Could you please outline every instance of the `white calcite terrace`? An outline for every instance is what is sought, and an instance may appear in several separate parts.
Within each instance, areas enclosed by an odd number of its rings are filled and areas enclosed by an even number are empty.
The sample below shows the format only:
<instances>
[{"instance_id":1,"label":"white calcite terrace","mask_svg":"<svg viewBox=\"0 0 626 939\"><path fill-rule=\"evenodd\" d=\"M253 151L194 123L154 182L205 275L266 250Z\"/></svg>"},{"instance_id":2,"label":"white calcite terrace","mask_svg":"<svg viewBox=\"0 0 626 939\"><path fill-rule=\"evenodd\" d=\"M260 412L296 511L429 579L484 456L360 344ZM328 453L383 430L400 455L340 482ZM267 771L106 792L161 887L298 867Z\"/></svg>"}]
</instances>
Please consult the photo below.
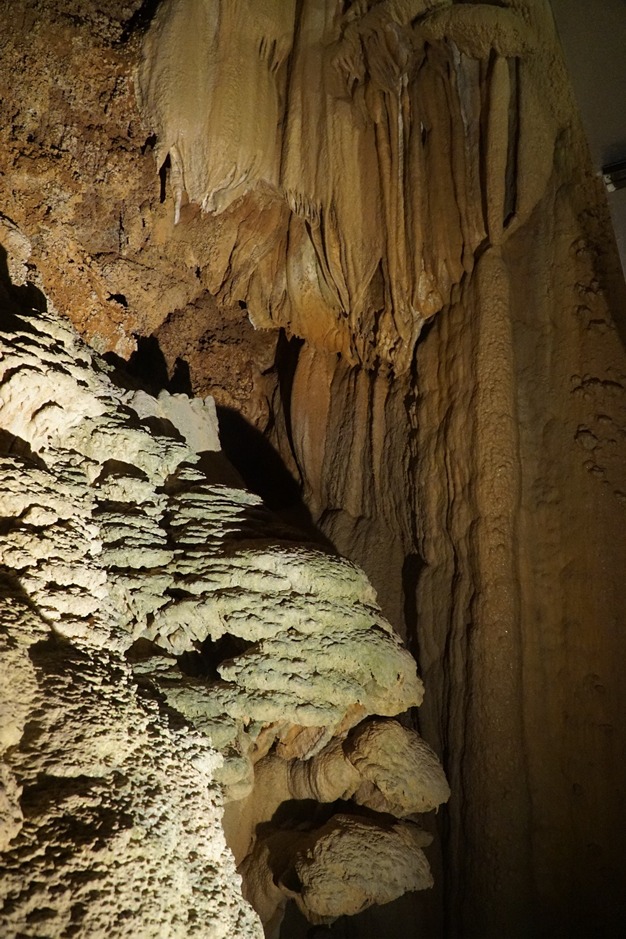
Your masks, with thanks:
<instances>
[{"instance_id":1,"label":"white calcite terrace","mask_svg":"<svg viewBox=\"0 0 626 939\"><path fill-rule=\"evenodd\" d=\"M72 886L87 858L102 873L79 935L137 935L165 935L208 935L199 924L210 917L214 936L257 936L254 914L243 899L221 824L222 802L248 807L237 825L225 824L231 845L245 843L244 872L259 854L253 821L269 820L282 801L295 798L288 785L268 793L263 762L272 761L300 779L296 798L328 802L341 796L374 809L366 825L376 828L375 813L399 801L388 796L377 739L405 735L394 757L410 769L422 752L416 735L384 720L421 703L423 692L413 660L381 613L372 587L358 567L286 529L242 483L221 454L214 402L126 387L120 374L80 341L72 326L53 312L21 309L10 286L5 290L0 349L1 492L2 633L10 679L2 709L2 860L9 873L2 886L9 924L36 923L36 935L61 936L84 892ZM301 774L318 766L344 742L356 756L353 784L331 788L330 796ZM396 830L383 823L371 864L405 851L413 821ZM346 903L301 899L302 910L330 920L356 906L346 893ZM434 807L450 795L440 767L438 801L427 784L413 798L408 812ZM324 848L311 873L317 897L335 862ZM359 907L398 895L390 882L355 903ZM49 868L33 859L46 851L67 853L66 860ZM345 850L350 853L363 821L355 817L345 830ZM182 890L157 897L161 877L176 877ZM376 714L376 746L363 757L371 733L362 722ZM333 851L343 852L343 823L333 830ZM24 892L24 874L35 863L35 890ZM270 912L280 917L293 891L285 891ZM430 885L409 875L400 891ZM436 759L424 750L424 780ZM295 846L288 863L302 864Z\"/></svg>"},{"instance_id":2,"label":"white calcite terrace","mask_svg":"<svg viewBox=\"0 0 626 939\"><path fill-rule=\"evenodd\" d=\"M615 939L626 924L626 640L626 288L610 215L625 193L607 194L600 167L625 158L617 130L603 155L590 149L571 86L588 86L593 123L620 116L616 84L626 42L625 0L14 0L0 4L0 865L0 939L313 938L590 936Z\"/></svg>"}]
</instances>

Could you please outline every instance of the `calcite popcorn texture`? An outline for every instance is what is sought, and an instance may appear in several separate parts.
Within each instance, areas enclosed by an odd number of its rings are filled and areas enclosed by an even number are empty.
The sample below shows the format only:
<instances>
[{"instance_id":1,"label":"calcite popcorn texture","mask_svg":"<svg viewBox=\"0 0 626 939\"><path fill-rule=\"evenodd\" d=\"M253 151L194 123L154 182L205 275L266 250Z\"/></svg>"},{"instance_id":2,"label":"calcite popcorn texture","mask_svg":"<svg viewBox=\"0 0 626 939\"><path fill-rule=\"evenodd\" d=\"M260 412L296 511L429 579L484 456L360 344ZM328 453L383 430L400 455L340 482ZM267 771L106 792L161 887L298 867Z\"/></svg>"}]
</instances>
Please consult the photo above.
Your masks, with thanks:
<instances>
[{"instance_id":1,"label":"calcite popcorn texture","mask_svg":"<svg viewBox=\"0 0 626 939\"><path fill-rule=\"evenodd\" d=\"M431 841L412 816L435 808L450 795L440 764L420 737L389 718L421 703L423 690L412 659L380 612L373 590L360 569L289 532L245 489L220 452L213 401L124 389L116 372L96 356L56 314L25 308L18 286L3 286L0 352L2 642L3 646L1 819L3 936L259 936L262 929L243 897L220 819L226 802L226 835L244 875L244 890L270 930L279 925L287 900L294 897L305 915L319 923L433 884L422 847ZM311 812L306 831L273 822L283 802L330 804L341 798L345 810L318 823ZM278 862L298 874L274 883L268 868ZM363 855L377 872L374 883L362 870ZM339 889L337 870L345 870L346 882Z\"/></svg>"},{"instance_id":2,"label":"calcite popcorn texture","mask_svg":"<svg viewBox=\"0 0 626 939\"><path fill-rule=\"evenodd\" d=\"M595 935L613 939L625 923L626 713L623 571L626 565L626 299L601 181L596 177L566 76L549 0L14 0L0 5L0 207L11 218L2 240L21 300L37 299L23 282L23 268L97 351L128 357L138 345L162 350L162 362L150 361L155 386L214 397L218 408L233 408L231 434L220 411L222 446L252 489L291 519L294 494L302 497L313 522L340 553L366 571L385 617L407 641L428 691L419 712L420 731L444 759L453 794L437 817L438 843L428 850L436 887L358 916L349 929L366 935L413 935L417 923L431 936ZM150 628L129 654L141 695L157 694L161 707L182 714L224 751L219 784L229 788L228 838L238 859L255 856L259 880L245 876L267 921L277 922L286 891L306 882L310 912L317 908L324 878L301 868L308 842L282 849L299 817L266 819L262 779L275 780L280 792L300 790L300 769L286 780L283 763L305 768L306 784L315 787L321 846L350 830L334 813L333 791L366 799L364 812L388 803L404 825L404 804L377 768L385 765L367 749L378 737L378 722L317 724L300 699L300 722L245 751L254 727L238 738L236 715L207 713L202 670L266 707L294 647L260 631L255 640L232 637L231 628L250 629L237 572L211 608L227 625L196 641L201 649L181 653L207 596L192 587L198 561L176 574L188 580L184 594L155 609L169 582L158 583L176 538L163 543L157 497L179 503L178 537L201 544L206 527L194 531L201 498L188 478L178 490L156 493L148 481L138 519L130 521L124 499L138 499L141 472L103 474L111 536L105 546L122 608ZM139 422L163 429L164 420L194 433L197 417L180 415L178 399L134 395ZM263 593L285 587L277 554L254 557L259 624L268 623ZM55 529L68 554L77 534L92 523L78 490L57 508L72 515ZM298 634L318 663L329 649L303 625L298 580L288 602L297 610ZM271 441L297 482L276 479L274 460L263 488L261 446ZM5 772L8 833L15 832L17 788ZM79 555L95 598L102 589L92 556ZM127 571L125 545L150 559L151 568ZM94 600L75 588L70 595L77 618ZM59 617L59 592L31 585ZM331 716L320 674L314 708ZM11 713L29 699L25 684L10 700ZM346 676L346 699L368 672ZM213 518L239 510L212 499ZM251 845L251 825L267 826L267 837ZM559 4L593 17L597 4ZM300 672L292 675L290 701L303 689ZM257 654L259 647L277 656L278 671ZM37 431L43 435L53 412L40 412ZM260 789L249 794L251 763ZM383 737L398 739L388 716Z\"/></svg>"}]
</instances>

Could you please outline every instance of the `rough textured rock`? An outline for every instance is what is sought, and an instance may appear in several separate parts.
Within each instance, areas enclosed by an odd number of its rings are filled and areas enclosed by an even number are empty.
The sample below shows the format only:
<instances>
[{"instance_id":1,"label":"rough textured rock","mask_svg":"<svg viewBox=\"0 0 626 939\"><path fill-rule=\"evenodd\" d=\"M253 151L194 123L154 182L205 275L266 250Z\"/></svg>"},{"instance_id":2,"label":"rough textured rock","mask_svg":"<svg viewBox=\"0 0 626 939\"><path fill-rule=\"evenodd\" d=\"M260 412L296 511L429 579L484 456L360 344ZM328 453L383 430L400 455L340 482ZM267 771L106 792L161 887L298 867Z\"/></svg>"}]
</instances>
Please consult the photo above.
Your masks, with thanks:
<instances>
[{"instance_id":1,"label":"rough textured rock","mask_svg":"<svg viewBox=\"0 0 626 939\"><path fill-rule=\"evenodd\" d=\"M615 936L623 924L625 714L622 573L626 561L624 415L626 306L600 183L593 177L546 0L501 0L491 3L388 0L345 3L163 2L157 5L19 0L3 7L0 206L29 237L5 233L46 291L94 344L126 356L148 336L155 356L132 360L159 387L215 395L217 404L238 410L272 441L299 484L313 519L336 548L367 571L388 620L405 635L428 688L418 728L443 758L453 788L449 806L440 812L441 857L430 913L405 906L406 920L378 919L374 934L410 934L418 920L430 934ZM312 760L333 751L313 725L285 729L277 746L289 761L320 744ZM162 694L172 695L172 656L136 647L134 668L161 675ZM261 445L233 423L234 449L248 451L241 470L260 491ZM246 789L248 756L233 753L228 784ZM191 674L183 699L195 721L201 708ZM270 491L281 510L293 499L293 486ZM17 795L7 782L4 799L11 818ZM228 597L219 616L242 617ZM178 641L170 611L164 633ZM341 758L332 772L351 775Z\"/></svg>"},{"instance_id":2,"label":"rough textured rock","mask_svg":"<svg viewBox=\"0 0 626 939\"><path fill-rule=\"evenodd\" d=\"M432 887L432 877L423 852L412 849L430 844L433 837L416 824L419 814L435 809L448 800L450 792L438 759L417 734L394 721L373 720L360 724L343 740L336 737L310 758L289 757L283 747L259 760L255 768L254 791L245 799L227 804L223 818L228 840L245 874L245 892L271 931L288 899L293 898L312 922L332 922L339 914L354 914L374 903L388 903L408 891ZM371 843L375 844L376 872L374 877L364 858L364 846ZM310 815L311 800L318 802L317 817ZM332 803L344 806L341 812L333 814ZM394 825L392 818L410 820ZM330 882L341 872L333 889Z\"/></svg>"},{"instance_id":3,"label":"rough textured rock","mask_svg":"<svg viewBox=\"0 0 626 939\"><path fill-rule=\"evenodd\" d=\"M259 932L241 897L220 824L222 801L249 797L269 818L293 793L286 786L275 803L256 778L254 764L271 750L280 764L291 770L358 725L364 728L355 745L367 767L341 795L372 809L366 828L380 831L381 859L407 853L415 824L386 832L390 805L363 790L389 784L375 763L388 729L393 750L394 723L377 725L383 740L368 746L363 717L398 714L422 702L423 690L413 661L381 614L372 588L354 564L297 540L240 483L220 452L214 402L161 392L158 398L120 385L121 376L82 343L70 324L49 312L19 309L20 283L4 290L0 347L0 424L3 436L0 563L4 578L3 625L9 683L20 695L3 706L2 847L9 876L3 882L3 929L16 935L115 934L248 936ZM434 788L427 783L437 760L401 728L407 746L395 756L410 775L414 763L424 764L423 775L412 780L409 812L433 809L450 796L441 768ZM363 875L358 908L432 882L407 875L385 894ZM231 841L246 839L243 861L255 849L256 827L240 820L228 828ZM335 851L316 860L315 879L337 880ZM371 847L357 820L345 837L352 854L361 831L361 852ZM311 786L299 785L297 799L331 801ZM331 919L354 909L348 896L323 914ZM73 890L82 872L98 889ZM301 900L313 917L324 905ZM62 865L46 864L48 854L65 857ZM23 245L15 228L9 225L12 241ZM35 877L37 887L24 891L26 880ZM12 270L19 281L19 263L12 257Z\"/></svg>"},{"instance_id":4,"label":"rough textured rock","mask_svg":"<svg viewBox=\"0 0 626 939\"><path fill-rule=\"evenodd\" d=\"M118 655L54 638L46 621L32 612L15 582L3 582L2 617L3 642L13 654L3 657L3 672L11 697L20 694L22 714L4 758L11 803L7 827L3 811L2 904L0 919L4 936L56 937L73 935L98 936L185 936L262 936L262 931L240 894L240 883L220 825L222 793L214 778L220 759L197 734L167 726L154 702L138 700L131 670Z\"/></svg>"},{"instance_id":5,"label":"rough textured rock","mask_svg":"<svg viewBox=\"0 0 626 939\"><path fill-rule=\"evenodd\" d=\"M275 907L279 909L290 895L310 922L327 924L343 914L354 915L374 903L385 904L410 891L419 891L431 887L433 882L429 866L422 848L430 843L431 837L416 826L401 822L383 827L366 818L338 814L320 828L307 833L274 833L258 841L243 865L246 895L261 912L271 935L276 923ZM376 877L372 878L363 860L363 844L371 844L378 859Z\"/></svg>"},{"instance_id":6,"label":"rough textured rock","mask_svg":"<svg viewBox=\"0 0 626 939\"><path fill-rule=\"evenodd\" d=\"M2 934L7 936L163 936L258 936L263 933L250 908L241 899L240 882L220 824L224 796L216 778L223 759L196 730L168 720L154 699L139 696L132 670L121 652L131 639L124 634L125 606L114 573L118 561L114 545L124 538L127 560L146 548L146 564L164 563L151 539L126 536L140 533L129 511L127 531L101 511L108 498L139 500L138 511L154 509L146 494L147 469L168 468L163 442L154 444L103 376L91 375L91 354L70 329L52 316L34 311L19 316L20 286L7 295L4 283L0 287L2 326L2 458L1 622L3 677L0 711L2 762ZM173 463L191 452L180 442L170 440ZM104 492L97 498L92 486L101 475ZM115 460L115 456L134 459L135 465Z\"/></svg>"}]
</instances>

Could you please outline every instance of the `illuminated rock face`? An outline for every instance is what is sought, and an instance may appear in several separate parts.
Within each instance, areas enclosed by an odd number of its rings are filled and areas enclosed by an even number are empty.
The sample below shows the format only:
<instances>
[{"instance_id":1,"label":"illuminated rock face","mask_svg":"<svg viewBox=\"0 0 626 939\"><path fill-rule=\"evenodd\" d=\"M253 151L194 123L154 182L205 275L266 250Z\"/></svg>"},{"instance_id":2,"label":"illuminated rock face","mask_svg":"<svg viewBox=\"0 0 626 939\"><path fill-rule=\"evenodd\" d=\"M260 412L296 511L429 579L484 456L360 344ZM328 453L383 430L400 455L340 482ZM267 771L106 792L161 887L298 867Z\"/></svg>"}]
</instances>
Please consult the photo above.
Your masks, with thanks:
<instances>
[{"instance_id":1,"label":"illuminated rock face","mask_svg":"<svg viewBox=\"0 0 626 939\"><path fill-rule=\"evenodd\" d=\"M155 133L157 164L169 163L177 221L185 198L210 213L236 212L239 225L221 277L226 289L247 302L252 322L261 327L282 326L353 362L392 364L398 373L409 369L422 324L449 303L464 277L472 271L478 246L501 239L503 229L523 222L539 199L551 170L556 121L541 127L541 147L534 132L520 136L508 126L509 103L519 110L518 121L535 129L542 116L533 109L534 88L518 87L517 61L533 47L534 33L521 13L496 6L458 7L445 0L369 4L313 3L187 2L163 2L144 44L137 84L145 121Z\"/></svg>"},{"instance_id":2,"label":"illuminated rock face","mask_svg":"<svg viewBox=\"0 0 626 939\"><path fill-rule=\"evenodd\" d=\"M0 206L30 239L6 230L4 244L92 345L128 358L139 335L159 343L163 358L153 384L188 390L242 414L274 445L300 485L314 523L341 553L366 571L387 619L404 636L426 685L419 730L444 760L453 795L441 813L441 857L430 912L407 907L403 924L389 910L378 934L412 932L416 922L466 935L615 935L626 917L623 907L624 754L625 662L622 574L626 561L624 297L600 184L592 175L546 0L474 2L185 2L68 4L18 0L2 13L2 65ZM324 817L325 798L339 789L377 812L388 801L402 826L403 809L385 773L372 783L361 742L377 736L379 724L332 711L320 676L314 694L335 736L325 737L291 685L289 704L300 708L298 721L252 753L233 747L220 773L238 808L224 819L232 849L247 871L247 890L269 924L277 923L290 889L307 884L295 901L313 915L329 909L326 882L314 859L344 831L348 866L353 824ZM223 644L218 630L252 629L235 564L225 594L210 601L195 593L158 606L163 565L191 579L156 536L169 501L184 509L175 537L206 538L196 514L200 501L214 523L222 512L255 527L259 502L198 500L193 479L177 490L144 495L138 530L119 517L119 505L140 479L102 479L117 491L107 524L124 528L137 553L152 551L153 568L114 587L146 627L131 654L135 679L159 690L160 700L196 724L207 705L185 648L190 610L214 624L199 640L248 703L260 704L259 681L279 683L282 672L267 667L264 648L284 667L293 645L264 632L281 589L278 553L237 551L258 600L254 636ZM253 826L266 824L262 779L274 795L312 788L319 803L317 846L272 831L251 844ZM325 660L326 628L307 630L296 568L324 555L300 543L289 589L300 642L318 663ZM219 721L210 714L201 731L218 749L237 741L234 701L221 689ZM140 419L163 425L167 396L150 405L138 395ZM17 831L15 785L6 777L8 832ZM258 450L247 463L251 488L260 488ZM358 907L361 886L357 875L346 888L346 902ZM333 597L318 622L334 623L341 598ZM387 694L362 675L372 706ZM338 564L351 597L355 567ZM271 492L279 509L290 509L288 492ZM260 789L246 795L253 759ZM398 829L397 859L412 853ZM399 884L416 883L399 859ZM290 770L308 755L306 780ZM391 704L382 727L395 740ZM50 415L43 410L35 423L44 437ZM178 656L190 674L176 681ZM94 602L74 590L73 603ZM121 546L105 544L112 560Z\"/></svg>"},{"instance_id":3,"label":"illuminated rock face","mask_svg":"<svg viewBox=\"0 0 626 939\"><path fill-rule=\"evenodd\" d=\"M0 288L0 362L2 447L0 504L3 521L0 602L3 683L0 693L0 741L2 765L0 836L3 875L0 896L2 932L4 936L169 936L260 937L263 933L250 907L241 899L240 881L220 823L224 793L218 781L222 760L207 738L190 724L167 720L154 696L140 694L125 651L132 642L129 626L162 600L158 572L173 556L157 523L164 503L156 488L192 453L181 436L151 437L129 405L133 397L116 390L67 321L27 308L25 315L3 282Z\"/></svg>"},{"instance_id":4,"label":"illuminated rock face","mask_svg":"<svg viewBox=\"0 0 626 939\"><path fill-rule=\"evenodd\" d=\"M7 680L3 705L3 863L11 873L3 883L4 927L17 933L28 922L56 937L72 922L78 934L206 935L207 919L215 936L260 934L252 913L237 890L238 880L220 828L223 802L232 803L226 836L245 847L237 860L245 874L244 890L269 924L279 923L288 898L298 898L304 912L320 923L433 884L422 846L432 841L412 820L389 828L389 819L437 809L450 793L437 759L415 732L384 720L421 703L423 692L413 660L382 615L367 579L352 563L300 541L269 514L258 497L244 490L220 452L213 400L123 390L68 323L49 313L19 310L15 286L4 291L0 363L0 420L3 436L1 511L5 526L1 554ZM246 887L260 879L258 853L273 850L266 826L287 800L332 802L354 798L353 809L316 830L312 815L305 847L318 852L311 886L302 874L303 896L291 886ZM342 897L332 887L345 857L358 883ZM286 782L268 788L254 764L272 759ZM279 853L285 867L307 865L295 830L290 848ZM79 884L81 873L99 882L87 909ZM380 870L372 887L358 860L364 852ZM61 863L40 867L38 856L63 855ZM266 833L257 847L257 825L263 821ZM37 890L24 889L36 876ZM37 910L47 910L43 928ZM15 242L20 234L5 224Z\"/></svg>"}]
</instances>

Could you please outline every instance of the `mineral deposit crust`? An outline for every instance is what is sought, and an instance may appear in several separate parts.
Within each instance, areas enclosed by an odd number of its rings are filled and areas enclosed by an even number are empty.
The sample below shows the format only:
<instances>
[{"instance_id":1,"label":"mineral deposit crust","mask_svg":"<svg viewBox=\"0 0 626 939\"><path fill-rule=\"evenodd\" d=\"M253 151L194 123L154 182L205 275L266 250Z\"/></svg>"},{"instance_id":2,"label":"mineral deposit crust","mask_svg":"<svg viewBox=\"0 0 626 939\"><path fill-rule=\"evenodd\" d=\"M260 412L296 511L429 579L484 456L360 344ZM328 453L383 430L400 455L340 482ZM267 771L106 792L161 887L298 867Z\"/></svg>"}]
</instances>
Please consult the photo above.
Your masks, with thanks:
<instances>
[{"instance_id":1,"label":"mineral deposit crust","mask_svg":"<svg viewBox=\"0 0 626 939\"><path fill-rule=\"evenodd\" d=\"M162 388L216 399L224 445L251 487L268 495L285 522L307 522L368 574L384 613L416 657L427 692L419 713L420 731L444 760L452 792L429 855L435 879L431 904L388 909L370 932L410 934L418 922L433 935L617 935L625 919L623 887L626 780L623 577L626 553L624 292L603 192L592 170L546 0L255 3L188 0L160 4L16 1L1 10L0 210L10 217L2 233L10 275L27 306L38 305L37 286L93 346L127 358L155 402L141 420L164 422ZM102 485L111 497L99 531L124 531L123 539L101 540L130 614L152 630L133 651L133 674L205 730L218 750L237 742L239 714L225 691L215 720L193 675L174 680L192 608L217 633L235 623L255 643L269 643L276 606L261 596L276 572L241 544L242 572L259 563L253 579L229 567L229 592L209 602L198 585L199 558L173 564L190 595L156 607L171 582L161 572L175 562L159 521L174 500L181 519L170 528L195 553L214 525L213 545L243 522L258 532L258 503L231 471L220 477L238 497L200 499L191 473L177 491L157 492L149 481L100 469L113 433L110 425L89 457L88 495ZM14 505L55 530L62 557L51 556L45 539L12 549L12 561L70 580L71 590L49 593L46 578L29 582L48 624L70 603L74 623L91 614L109 588L93 551L71 546L94 544L92 504L65 463L51 481L27 450L12 448L12 476L27 471L45 506ZM351 727L364 715L323 712L337 733L326 740L316 717L325 694L321 678L313 714L300 702L299 722L256 744L258 777L281 770L281 787L300 786L274 758L298 759L312 747L306 782L321 794L335 791L313 768L332 767L331 779L357 793L361 788L347 763ZM297 594L279 629L293 616L307 649L320 661L341 600L317 605L318 632L308 625L307 602ZM219 773L247 819L263 811L249 796L251 753L231 749ZM7 738L14 747L38 683L35 660L21 670L8 705ZM276 685L278 676L240 648L231 675L254 705L272 709L253 675ZM279 915L285 893L266 877L271 849L293 858L277 836L256 846L259 880L252 889ZM3 769L6 838L20 830L18 786ZM94 411L86 437L71 427L73 446L84 446L103 414L84 390L76 397ZM33 422L39 446L60 415L45 407ZM151 565L124 575L125 540ZM278 474L266 442L271 441L296 482ZM133 453L148 467L153 445L142 435ZM230 828L236 854L250 847L247 833ZM246 614L248 584L256 591L254 623ZM275 698L270 722L294 703ZM345 702L366 675L346 679ZM6 649L8 663L22 656L19 644ZM179 460L183 434L167 447ZM226 575L208 564L201 577ZM295 502L299 487L311 517ZM119 508L132 499L137 517Z\"/></svg>"}]
</instances>

